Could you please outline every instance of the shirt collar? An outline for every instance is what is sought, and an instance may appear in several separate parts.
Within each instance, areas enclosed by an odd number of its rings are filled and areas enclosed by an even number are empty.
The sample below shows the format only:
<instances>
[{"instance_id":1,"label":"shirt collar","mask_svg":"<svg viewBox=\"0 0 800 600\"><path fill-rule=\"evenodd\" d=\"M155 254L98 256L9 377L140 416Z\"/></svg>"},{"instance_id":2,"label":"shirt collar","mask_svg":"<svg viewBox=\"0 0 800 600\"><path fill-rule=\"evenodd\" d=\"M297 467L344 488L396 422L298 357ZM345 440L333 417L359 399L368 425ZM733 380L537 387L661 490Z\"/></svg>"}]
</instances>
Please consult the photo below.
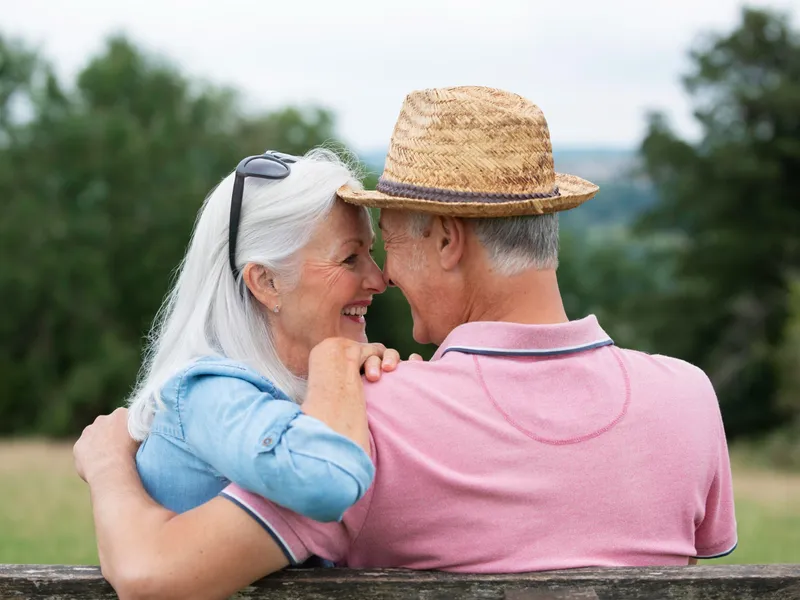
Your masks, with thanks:
<instances>
[{"instance_id":1,"label":"shirt collar","mask_svg":"<svg viewBox=\"0 0 800 600\"><path fill-rule=\"evenodd\" d=\"M582 319L556 324L535 325L504 322L481 321L462 324L451 331L434 355L432 360L437 360L449 352L458 352L471 354L525 356L549 356L579 352L613 344L612 340L600 326L595 316L591 315Z\"/></svg>"}]
</instances>

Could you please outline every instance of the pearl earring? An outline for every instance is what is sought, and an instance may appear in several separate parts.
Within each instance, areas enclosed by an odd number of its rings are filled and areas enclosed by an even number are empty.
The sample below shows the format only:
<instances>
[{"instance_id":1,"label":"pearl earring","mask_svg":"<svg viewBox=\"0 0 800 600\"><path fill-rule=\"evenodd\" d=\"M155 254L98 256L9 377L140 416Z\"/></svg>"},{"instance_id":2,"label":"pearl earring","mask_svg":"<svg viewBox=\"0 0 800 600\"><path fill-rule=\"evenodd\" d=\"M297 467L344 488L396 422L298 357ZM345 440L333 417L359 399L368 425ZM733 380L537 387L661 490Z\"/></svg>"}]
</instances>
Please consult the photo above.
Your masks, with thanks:
<instances>
[{"instance_id":1,"label":"pearl earring","mask_svg":"<svg viewBox=\"0 0 800 600\"><path fill-rule=\"evenodd\" d=\"M277 314L279 311L279 306L277 305L273 308L273 312Z\"/></svg>"}]
</instances>

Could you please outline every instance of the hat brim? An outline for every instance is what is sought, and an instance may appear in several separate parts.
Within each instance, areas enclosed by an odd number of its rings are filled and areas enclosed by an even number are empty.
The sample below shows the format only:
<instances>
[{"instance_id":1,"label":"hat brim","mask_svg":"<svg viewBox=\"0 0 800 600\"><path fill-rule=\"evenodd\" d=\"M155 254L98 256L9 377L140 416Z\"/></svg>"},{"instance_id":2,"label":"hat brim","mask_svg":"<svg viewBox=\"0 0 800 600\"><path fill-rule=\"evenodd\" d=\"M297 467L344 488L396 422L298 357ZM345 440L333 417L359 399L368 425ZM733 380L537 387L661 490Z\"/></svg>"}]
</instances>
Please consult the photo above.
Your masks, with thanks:
<instances>
[{"instance_id":1,"label":"hat brim","mask_svg":"<svg viewBox=\"0 0 800 600\"><path fill-rule=\"evenodd\" d=\"M341 187L337 193L338 197L348 203L370 207L414 211L434 214L474 218L515 216L545 214L571 209L594 197L599 189L597 185L573 175L555 173L555 184L559 187L560 196L549 198L525 199L499 202L477 201L445 202L394 196L374 190L356 190L346 185Z\"/></svg>"}]
</instances>

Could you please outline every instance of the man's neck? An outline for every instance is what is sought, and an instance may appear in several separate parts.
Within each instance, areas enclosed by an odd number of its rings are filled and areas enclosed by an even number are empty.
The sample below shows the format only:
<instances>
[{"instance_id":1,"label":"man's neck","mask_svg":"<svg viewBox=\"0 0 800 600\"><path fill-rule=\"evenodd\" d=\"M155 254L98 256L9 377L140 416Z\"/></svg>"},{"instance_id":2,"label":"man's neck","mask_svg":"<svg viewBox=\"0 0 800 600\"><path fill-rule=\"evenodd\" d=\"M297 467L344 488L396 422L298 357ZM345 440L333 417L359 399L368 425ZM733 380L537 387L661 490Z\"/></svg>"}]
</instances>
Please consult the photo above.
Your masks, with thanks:
<instances>
[{"instance_id":1,"label":"man's neck","mask_svg":"<svg viewBox=\"0 0 800 600\"><path fill-rule=\"evenodd\" d=\"M509 277L485 272L474 279L475 283L469 287L466 309L463 322L484 321L496 321L526 324L548 324L563 323L568 321L559 289L555 270L529 270L521 274Z\"/></svg>"}]
</instances>

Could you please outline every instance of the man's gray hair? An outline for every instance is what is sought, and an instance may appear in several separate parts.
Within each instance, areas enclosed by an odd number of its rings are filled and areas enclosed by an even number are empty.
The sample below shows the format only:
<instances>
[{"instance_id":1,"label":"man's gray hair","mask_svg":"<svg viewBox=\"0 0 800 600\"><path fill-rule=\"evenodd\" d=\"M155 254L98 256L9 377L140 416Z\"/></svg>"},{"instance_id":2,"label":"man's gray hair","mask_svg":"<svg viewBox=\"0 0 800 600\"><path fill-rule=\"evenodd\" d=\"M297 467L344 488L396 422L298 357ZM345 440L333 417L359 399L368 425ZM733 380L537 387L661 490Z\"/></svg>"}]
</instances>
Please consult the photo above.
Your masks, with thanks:
<instances>
[{"instance_id":1,"label":"man's gray hair","mask_svg":"<svg viewBox=\"0 0 800 600\"><path fill-rule=\"evenodd\" d=\"M480 242L485 248L491 265L495 271L504 276L512 276L529 269L555 269L558 265L558 214L488 218L463 219L471 224ZM411 213L409 219L409 232L412 237L418 239L422 237L433 219L431 215L420 213Z\"/></svg>"}]
</instances>

